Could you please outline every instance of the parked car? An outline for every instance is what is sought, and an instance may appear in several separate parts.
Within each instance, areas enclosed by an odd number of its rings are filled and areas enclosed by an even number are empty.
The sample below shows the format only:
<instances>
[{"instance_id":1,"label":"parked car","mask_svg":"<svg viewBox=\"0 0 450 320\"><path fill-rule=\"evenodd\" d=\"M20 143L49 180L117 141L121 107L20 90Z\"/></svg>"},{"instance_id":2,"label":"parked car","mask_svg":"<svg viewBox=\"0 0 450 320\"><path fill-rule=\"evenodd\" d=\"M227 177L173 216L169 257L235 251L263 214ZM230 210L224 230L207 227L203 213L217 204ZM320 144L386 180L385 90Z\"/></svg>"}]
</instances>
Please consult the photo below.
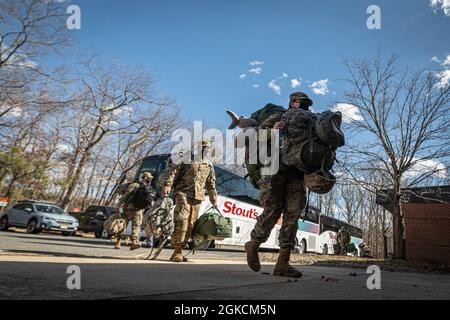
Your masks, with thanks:
<instances>
[{"instance_id":1,"label":"parked car","mask_svg":"<svg viewBox=\"0 0 450 320\"><path fill-rule=\"evenodd\" d=\"M112 215L118 212L117 208L105 206L89 206L85 212L77 213L71 213L73 217L77 218L79 223L78 230L84 232L94 232L96 237L106 239L110 237L103 228L104 222Z\"/></svg>"},{"instance_id":2,"label":"parked car","mask_svg":"<svg viewBox=\"0 0 450 320\"><path fill-rule=\"evenodd\" d=\"M42 201L29 200L25 201L20 201L4 212L0 217L0 231L6 231L10 227L15 227L26 228L27 233L36 234L42 231L56 231L60 232L65 236L70 236L76 233L78 226L78 221L73 217L64 212L65 211L53 203Z\"/></svg>"}]
</instances>

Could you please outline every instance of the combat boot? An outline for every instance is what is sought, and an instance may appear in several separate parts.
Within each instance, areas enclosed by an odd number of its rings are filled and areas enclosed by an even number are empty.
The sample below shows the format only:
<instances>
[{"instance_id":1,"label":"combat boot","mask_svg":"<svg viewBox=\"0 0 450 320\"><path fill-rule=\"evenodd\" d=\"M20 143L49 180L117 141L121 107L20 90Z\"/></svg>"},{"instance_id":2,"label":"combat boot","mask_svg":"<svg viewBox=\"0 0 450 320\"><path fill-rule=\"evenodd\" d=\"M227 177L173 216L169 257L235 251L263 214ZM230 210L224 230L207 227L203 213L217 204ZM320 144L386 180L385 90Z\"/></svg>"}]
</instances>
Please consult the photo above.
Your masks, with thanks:
<instances>
[{"instance_id":1,"label":"combat boot","mask_svg":"<svg viewBox=\"0 0 450 320\"><path fill-rule=\"evenodd\" d=\"M115 245L114 249L121 249L121 238L119 237L118 236L115 240Z\"/></svg>"},{"instance_id":2,"label":"combat boot","mask_svg":"<svg viewBox=\"0 0 450 320\"><path fill-rule=\"evenodd\" d=\"M182 247L178 246L175 246L174 252L170 259L170 261L178 263L185 262L187 262L187 259L183 257L182 252Z\"/></svg>"},{"instance_id":3,"label":"combat boot","mask_svg":"<svg viewBox=\"0 0 450 320\"><path fill-rule=\"evenodd\" d=\"M136 250L141 248L141 244L136 240L133 240L132 245L131 243L130 249L131 251Z\"/></svg>"},{"instance_id":4,"label":"combat boot","mask_svg":"<svg viewBox=\"0 0 450 320\"><path fill-rule=\"evenodd\" d=\"M276 276L280 276L292 278L298 278L302 277L302 273L293 267L289 264L291 251L290 249L280 249L278 260L275 267L274 274Z\"/></svg>"},{"instance_id":5,"label":"combat boot","mask_svg":"<svg viewBox=\"0 0 450 320\"><path fill-rule=\"evenodd\" d=\"M260 244L260 243L254 240L251 240L245 244L245 248L247 255L247 262L250 269L255 272L259 272L261 269L261 267L258 252Z\"/></svg>"}]
</instances>

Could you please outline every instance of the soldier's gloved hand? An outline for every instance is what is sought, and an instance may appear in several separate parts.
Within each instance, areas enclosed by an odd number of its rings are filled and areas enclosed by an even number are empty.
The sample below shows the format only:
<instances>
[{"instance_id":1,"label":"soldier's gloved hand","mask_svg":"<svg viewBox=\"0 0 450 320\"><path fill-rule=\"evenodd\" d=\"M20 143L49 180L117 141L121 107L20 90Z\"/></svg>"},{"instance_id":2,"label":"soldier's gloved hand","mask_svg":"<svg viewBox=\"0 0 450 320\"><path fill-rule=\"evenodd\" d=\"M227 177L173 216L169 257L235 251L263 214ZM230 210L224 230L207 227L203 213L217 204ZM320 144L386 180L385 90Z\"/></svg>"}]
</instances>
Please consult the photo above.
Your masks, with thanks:
<instances>
[{"instance_id":1,"label":"soldier's gloved hand","mask_svg":"<svg viewBox=\"0 0 450 320\"><path fill-rule=\"evenodd\" d=\"M283 122L276 122L274 126L274 129L284 129L285 126Z\"/></svg>"}]
</instances>

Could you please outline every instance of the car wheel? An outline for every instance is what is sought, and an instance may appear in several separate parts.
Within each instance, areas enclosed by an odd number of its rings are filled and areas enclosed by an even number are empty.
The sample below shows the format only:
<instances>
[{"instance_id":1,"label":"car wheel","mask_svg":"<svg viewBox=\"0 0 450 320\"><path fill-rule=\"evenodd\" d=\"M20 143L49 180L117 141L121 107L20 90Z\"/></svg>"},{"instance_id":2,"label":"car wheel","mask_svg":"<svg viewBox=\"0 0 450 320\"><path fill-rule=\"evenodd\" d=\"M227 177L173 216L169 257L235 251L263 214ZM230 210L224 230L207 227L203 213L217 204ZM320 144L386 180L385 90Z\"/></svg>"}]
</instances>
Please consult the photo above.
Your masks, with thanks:
<instances>
[{"instance_id":1,"label":"car wheel","mask_svg":"<svg viewBox=\"0 0 450 320\"><path fill-rule=\"evenodd\" d=\"M0 221L0 231L7 231L9 227L8 222L8 220L6 216L4 217L2 217Z\"/></svg>"},{"instance_id":2,"label":"car wheel","mask_svg":"<svg viewBox=\"0 0 450 320\"><path fill-rule=\"evenodd\" d=\"M104 239L109 239L110 237L107 231L108 230L102 229L101 234L101 238Z\"/></svg>"},{"instance_id":3,"label":"car wheel","mask_svg":"<svg viewBox=\"0 0 450 320\"><path fill-rule=\"evenodd\" d=\"M26 228L27 233L32 234L36 234L40 232L40 231L37 227L37 220L33 219L29 221L27 225L27 230Z\"/></svg>"},{"instance_id":4,"label":"car wheel","mask_svg":"<svg viewBox=\"0 0 450 320\"><path fill-rule=\"evenodd\" d=\"M95 232L95 238L100 239L102 238L102 232Z\"/></svg>"},{"instance_id":5,"label":"car wheel","mask_svg":"<svg viewBox=\"0 0 450 320\"><path fill-rule=\"evenodd\" d=\"M65 237L73 236L77 233L75 232L62 232L62 235Z\"/></svg>"},{"instance_id":6,"label":"car wheel","mask_svg":"<svg viewBox=\"0 0 450 320\"><path fill-rule=\"evenodd\" d=\"M322 252L323 255L328 255L328 247L326 243L323 247Z\"/></svg>"}]
</instances>

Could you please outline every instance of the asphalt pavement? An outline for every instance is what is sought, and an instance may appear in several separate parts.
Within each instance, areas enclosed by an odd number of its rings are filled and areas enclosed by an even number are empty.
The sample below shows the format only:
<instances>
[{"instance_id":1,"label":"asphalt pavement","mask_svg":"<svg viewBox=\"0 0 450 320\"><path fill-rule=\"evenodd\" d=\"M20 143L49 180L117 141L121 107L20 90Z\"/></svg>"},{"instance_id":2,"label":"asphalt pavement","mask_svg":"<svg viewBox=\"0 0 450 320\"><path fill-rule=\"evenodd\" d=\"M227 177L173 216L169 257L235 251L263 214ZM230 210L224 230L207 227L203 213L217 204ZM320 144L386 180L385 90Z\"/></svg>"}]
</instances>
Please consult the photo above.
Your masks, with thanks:
<instances>
[{"instance_id":1,"label":"asphalt pavement","mask_svg":"<svg viewBox=\"0 0 450 320\"><path fill-rule=\"evenodd\" d=\"M166 299L210 300L220 299L257 300L276 299L285 300L310 299L450 299L450 275L397 272L381 272L381 290L368 290L367 283L369 276L364 269L354 269L342 267L308 266L298 266L304 273L303 279L295 280L272 276L273 264L264 262L262 272L258 273L251 272L246 265L244 252L238 251L229 251L217 250L208 252L198 252L185 264L175 264L167 261L171 250L164 250L158 261L147 261L143 260L150 250L145 248L132 252L126 249L114 250L110 241L90 238L74 237L66 237L50 234L31 235L14 232L0 232L0 299L146 299L157 300ZM68 278L73 274L67 272L70 265L79 267L81 289L70 290L67 285Z\"/></svg>"}]
</instances>

